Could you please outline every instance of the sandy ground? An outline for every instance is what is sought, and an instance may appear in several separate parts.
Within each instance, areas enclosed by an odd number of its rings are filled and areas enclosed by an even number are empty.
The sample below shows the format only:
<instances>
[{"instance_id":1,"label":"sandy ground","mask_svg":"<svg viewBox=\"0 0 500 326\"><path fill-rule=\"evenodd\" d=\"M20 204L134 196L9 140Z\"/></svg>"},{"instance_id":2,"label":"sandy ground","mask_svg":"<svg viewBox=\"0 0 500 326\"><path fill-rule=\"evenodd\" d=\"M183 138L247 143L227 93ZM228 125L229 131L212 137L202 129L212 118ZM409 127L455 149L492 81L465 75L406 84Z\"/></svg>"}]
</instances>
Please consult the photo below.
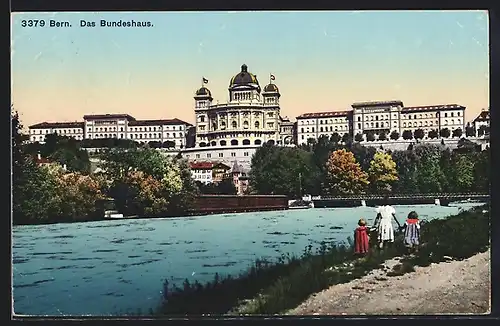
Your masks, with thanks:
<instances>
[{"instance_id":1,"label":"sandy ground","mask_svg":"<svg viewBox=\"0 0 500 326\"><path fill-rule=\"evenodd\" d=\"M424 267L415 267L416 271L400 276L391 277L386 275L394 265L398 264L399 258L391 259L385 263L385 270L376 270L360 279L344 284L335 285L319 293L313 295L299 306L286 314L293 315L335 315L386 314L390 315L415 314L484 314L490 312L490 295L491 291L490 272L490 250L461 261L449 261Z\"/></svg>"}]
</instances>

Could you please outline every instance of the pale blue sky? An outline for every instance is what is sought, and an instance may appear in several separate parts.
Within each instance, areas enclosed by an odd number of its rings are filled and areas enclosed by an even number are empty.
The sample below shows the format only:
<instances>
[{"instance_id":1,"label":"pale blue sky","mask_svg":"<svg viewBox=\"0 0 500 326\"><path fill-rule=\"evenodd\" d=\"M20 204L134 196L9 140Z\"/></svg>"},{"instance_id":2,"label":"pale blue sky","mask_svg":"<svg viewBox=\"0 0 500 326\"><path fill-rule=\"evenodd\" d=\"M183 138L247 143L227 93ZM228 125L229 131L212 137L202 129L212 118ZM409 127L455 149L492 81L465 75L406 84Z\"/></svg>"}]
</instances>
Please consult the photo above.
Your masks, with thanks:
<instances>
[{"instance_id":1,"label":"pale blue sky","mask_svg":"<svg viewBox=\"0 0 500 326\"><path fill-rule=\"evenodd\" d=\"M293 117L305 112L343 110L354 101L400 99L408 106L417 105L455 103L468 106L468 119L489 105L488 15L485 11L446 12L442 11L357 12L234 12L68 13L36 13L12 14L12 50L13 102L27 124L58 120L81 120L83 113L127 112L139 118L163 118L176 117L193 122L193 94L204 75L216 101L226 102L229 81L245 62L263 86L269 82L269 74L273 73L281 93L282 115ZM80 20L93 21L99 26L99 19L149 21L155 26L148 28L100 28L80 28ZM22 19L52 19L71 22L72 28L22 28Z\"/></svg>"}]
</instances>

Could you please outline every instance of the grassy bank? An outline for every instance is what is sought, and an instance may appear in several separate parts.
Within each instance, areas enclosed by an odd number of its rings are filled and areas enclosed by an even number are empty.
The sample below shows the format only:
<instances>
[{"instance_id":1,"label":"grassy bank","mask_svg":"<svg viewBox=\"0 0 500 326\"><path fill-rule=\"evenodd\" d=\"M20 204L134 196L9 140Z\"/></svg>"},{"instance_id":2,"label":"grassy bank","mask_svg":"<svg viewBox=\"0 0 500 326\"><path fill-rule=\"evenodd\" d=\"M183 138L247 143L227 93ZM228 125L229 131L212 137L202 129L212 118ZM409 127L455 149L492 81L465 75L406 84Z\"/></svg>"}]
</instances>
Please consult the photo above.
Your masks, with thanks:
<instances>
[{"instance_id":1,"label":"grassy bank","mask_svg":"<svg viewBox=\"0 0 500 326\"><path fill-rule=\"evenodd\" d=\"M393 246L382 251L375 250L367 256L360 259L353 256L351 244L347 246L322 243L321 247L314 253L309 246L300 256L283 256L276 262L259 261L247 271L236 277L217 278L206 284L184 282L183 287L170 287L167 282L164 287L164 301L155 314L161 315L238 314L279 314L295 307L312 294L336 284L344 283L363 276L372 270L379 268L384 261L392 257L405 255L405 251L399 234ZM432 220L422 228L422 248L416 255L406 257L390 274L395 276L414 271L414 265L424 266L449 259L463 259L488 249L490 236L490 215L481 211L490 209L484 205L444 219Z\"/></svg>"}]
</instances>

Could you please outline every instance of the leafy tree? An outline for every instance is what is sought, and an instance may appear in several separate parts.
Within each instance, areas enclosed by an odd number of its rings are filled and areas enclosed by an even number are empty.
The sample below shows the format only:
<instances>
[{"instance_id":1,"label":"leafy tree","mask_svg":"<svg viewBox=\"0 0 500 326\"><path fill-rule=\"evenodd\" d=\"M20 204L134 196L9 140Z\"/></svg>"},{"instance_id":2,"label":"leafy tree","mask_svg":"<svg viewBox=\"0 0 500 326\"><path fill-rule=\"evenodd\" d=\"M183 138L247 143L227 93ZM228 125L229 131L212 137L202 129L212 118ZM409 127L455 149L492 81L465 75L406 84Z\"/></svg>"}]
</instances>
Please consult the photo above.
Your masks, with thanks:
<instances>
[{"instance_id":1,"label":"leafy tree","mask_svg":"<svg viewBox=\"0 0 500 326\"><path fill-rule=\"evenodd\" d=\"M419 128L420 129L415 130L414 134L414 138L417 139L423 139L425 135L425 133L423 129Z\"/></svg>"},{"instance_id":2,"label":"leafy tree","mask_svg":"<svg viewBox=\"0 0 500 326\"><path fill-rule=\"evenodd\" d=\"M452 169L454 176L453 180L454 182L454 191L467 192L471 191L474 181L474 160L470 159L472 155L462 154L456 154L453 163L453 169Z\"/></svg>"},{"instance_id":3,"label":"leafy tree","mask_svg":"<svg viewBox=\"0 0 500 326\"><path fill-rule=\"evenodd\" d=\"M467 137L472 137L476 136L476 131L474 127L475 126L470 125L470 123L468 123L465 130L465 133Z\"/></svg>"},{"instance_id":4,"label":"leafy tree","mask_svg":"<svg viewBox=\"0 0 500 326\"><path fill-rule=\"evenodd\" d=\"M361 142L365 139L363 139L363 135L361 133L357 133L355 136L355 141L357 142Z\"/></svg>"},{"instance_id":5,"label":"leafy tree","mask_svg":"<svg viewBox=\"0 0 500 326\"><path fill-rule=\"evenodd\" d=\"M100 155L101 159L105 162L103 165L104 169L111 180L121 178L129 171L136 170L141 171L158 179L162 178L167 171L167 167L166 163L168 159L159 152L152 149L133 149L125 151L120 149L111 149Z\"/></svg>"},{"instance_id":6,"label":"leafy tree","mask_svg":"<svg viewBox=\"0 0 500 326\"><path fill-rule=\"evenodd\" d=\"M489 127L485 125L481 125L478 129L478 136L481 136L489 134Z\"/></svg>"},{"instance_id":7,"label":"leafy tree","mask_svg":"<svg viewBox=\"0 0 500 326\"><path fill-rule=\"evenodd\" d=\"M398 173L396 169L396 164L393 160L390 154L381 152L376 152L374 157L370 164L370 167L368 172L370 184L372 191L379 193L383 192L387 193L391 192L393 183L398 180Z\"/></svg>"},{"instance_id":8,"label":"leafy tree","mask_svg":"<svg viewBox=\"0 0 500 326\"><path fill-rule=\"evenodd\" d=\"M337 132L335 132L331 135L330 139L330 143L331 142L336 144L340 142L342 138L341 137Z\"/></svg>"},{"instance_id":9,"label":"leafy tree","mask_svg":"<svg viewBox=\"0 0 500 326\"><path fill-rule=\"evenodd\" d=\"M400 136L398 132L395 130L391 132L390 137L393 140L398 140Z\"/></svg>"},{"instance_id":10,"label":"leafy tree","mask_svg":"<svg viewBox=\"0 0 500 326\"><path fill-rule=\"evenodd\" d=\"M399 176L399 180L394 184L393 188L393 192L404 193L417 193L420 191L419 186L417 182L417 156L414 151L410 150L405 150L401 151L395 151L392 153L392 157L396 164Z\"/></svg>"},{"instance_id":11,"label":"leafy tree","mask_svg":"<svg viewBox=\"0 0 500 326\"><path fill-rule=\"evenodd\" d=\"M363 193L366 187L369 183L367 174L363 172L352 153L344 149L336 151L331 154L326 164L328 173L325 188L325 193L331 195L342 195Z\"/></svg>"},{"instance_id":12,"label":"leafy tree","mask_svg":"<svg viewBox=\"0 0 500 326\"><path fill-rule=\"evenodd\" d=\"M175 143L172 141L167 141L169 140L165 141L162 144L162 148L168 148L166 149L173 148L175 147Z\"/></svg>"},{"instance_id":13,"label":"leafy tree","mask_svg":"<svg viewBox=\"0 0 500 326\"><path fill-rule=\"evenodd\" d=\"M476 155L474 170L474 183L473 190L480 192L490 192L490 185L491 163L490 151L489 147L488 149L484 150Z\"/></svg>"},{"instance_id":14,"label":"leafy tree","mask_svg":"<svg viewBox=\"0 0 500 326\"><path fill-rule=\"evenodd\" d=\"M370 142L375 141L375 135L372 131L368 131L366 134L366 140Z\"/></svg>"},{"instance_id":15,"label":"leafy tree","mask_svg":"<svg viewBox=\"0 0 500 326\"><path fill-rule=\"evenodd\" d=\"M250 183L253 190L260 194L273 194L286 195L292 198L300 197L302 193L311 193L315 188L319 172L313 161L313 154L300 148L286 147L278 147L265 144L261 147L257 149L251 160Z\"/></svg>"},{"instance_id":16,"label":"leafy tree","mask_svg":"<svg viewBox=\"0 0 500 326\"><path fill-rule=\"evenodd\" d=\"M413 138L413 134L411 130L405 130L402 135L403 139L408 140L412 139Z\"/></svg>"},{"instance_id":17,"label":"leafy tree","mask_svg":"<svg viewBox=\"0 0 500 326\"><path fill-rule=\"evenodd\" d=\"M347 145L352 142L352 137L348 134L350 133L344 133L344 135L342 137L342 142Z\"/></svg>"},{"instance_id":18,"label":"leafy tree","mask_svg":"<svg viewBox=\"0 0 500 326\"><path fill-rule=\"evenodd\" d=\"M382 131L382 132L379 133L378 140L383 141L384 141L388 138L387 137L386 133Z\"/></svg>"},{"instance_id":19,"label":"leafy tree","mask_svg":"<svg viewBox=\"0 0 500 326\"><path fill-rule=\"evenodd\" d=\"M416 146L414 151L417 157L417 181L421 191L425 192L436 193L442 191L442 185L441 183L444 178L444 175L440 167L440 157L441 151L438 146L426 144L421 144Z\"/></svg>"},{"instance_id":20,"label":"leafy tree","mask_svg":"<svg viewBox=\"0 0 500 326\"><path fill-rule=\"evenodd\" d=\"M462 136L463 133L461 128L456 128L458 129L454 129L452 133L453 137L457 138Z\"/></svg>"},{"instance_id":21,"label":"leafy tree","mask_svg":"<svg viewBox=\"0 0 500 326\"><path fill-rule=\"evenodd\" d=\"M353 154L356 160L360 165L363 171L368 171L369 167L370 169L370 164L377 150L373 147L369 146L365 147L358 143L354 143L349 149Z\"/></svg>"},{"instance_id":22,"label":"leafy tree","mask_svg":"<svg viewBox=\"0 0 500 326\"><path fill-rule=\"evenodd\" d=\"M438 138L439 134L437 130L433 129L429 131L428 134L428 138L433 139L434 139Z\"/></svg>"},{"instance_id":23,"label":"leafy tree","mask_svg":"<svg viewBox=\"0 0 500 326\"><path fill-rule=\"evenodd\" d=\"M448 128L444 128L440 130L440 133L439 133L442 138L449 138L451 134L450 130Z\"/></svg>"}]
</instances>

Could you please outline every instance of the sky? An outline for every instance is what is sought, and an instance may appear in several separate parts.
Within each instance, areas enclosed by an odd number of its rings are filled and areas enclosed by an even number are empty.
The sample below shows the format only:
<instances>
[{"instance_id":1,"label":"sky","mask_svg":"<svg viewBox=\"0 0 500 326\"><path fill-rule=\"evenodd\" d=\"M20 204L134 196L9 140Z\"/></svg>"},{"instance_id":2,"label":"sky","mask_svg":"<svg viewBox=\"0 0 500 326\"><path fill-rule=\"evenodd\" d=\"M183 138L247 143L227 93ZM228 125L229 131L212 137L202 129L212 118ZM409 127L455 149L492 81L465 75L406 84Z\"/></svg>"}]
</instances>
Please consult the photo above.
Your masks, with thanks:
<instances>
[{"instance_id":1,"label":"sky","mask_svg":"<svg viewBox=\"0 0 500 326\"><path fill-rule=\"evenodd\" d=\"M281 115L293 119L302 113L347 110L353 102L364 101L402 100L405 106L417 106L443 104L458 104L466 106L466 120L472 120L484 108L489 108L489 40L488 13L484 11L291 11L271 12L199 12L13 13L11 33L12 104L19 113L24 126L46 121L83 121L83 114L127 113L138 119L162 119L177 118L194 123L194 93L201 85L202 76L206 78L215 102L227 102L229 81L246 63L249 72L256 74L262 88L269 83L270 73L276 77L274 82L280 89ZM100 20L150 22L152 27L100 27ZM23 20L45 20L45 27L23 27ZM49 27L49 20L69 23L72 27ZM96 27L81 26L81 20L95 23Z\"/></svg>"}]
</instances>

